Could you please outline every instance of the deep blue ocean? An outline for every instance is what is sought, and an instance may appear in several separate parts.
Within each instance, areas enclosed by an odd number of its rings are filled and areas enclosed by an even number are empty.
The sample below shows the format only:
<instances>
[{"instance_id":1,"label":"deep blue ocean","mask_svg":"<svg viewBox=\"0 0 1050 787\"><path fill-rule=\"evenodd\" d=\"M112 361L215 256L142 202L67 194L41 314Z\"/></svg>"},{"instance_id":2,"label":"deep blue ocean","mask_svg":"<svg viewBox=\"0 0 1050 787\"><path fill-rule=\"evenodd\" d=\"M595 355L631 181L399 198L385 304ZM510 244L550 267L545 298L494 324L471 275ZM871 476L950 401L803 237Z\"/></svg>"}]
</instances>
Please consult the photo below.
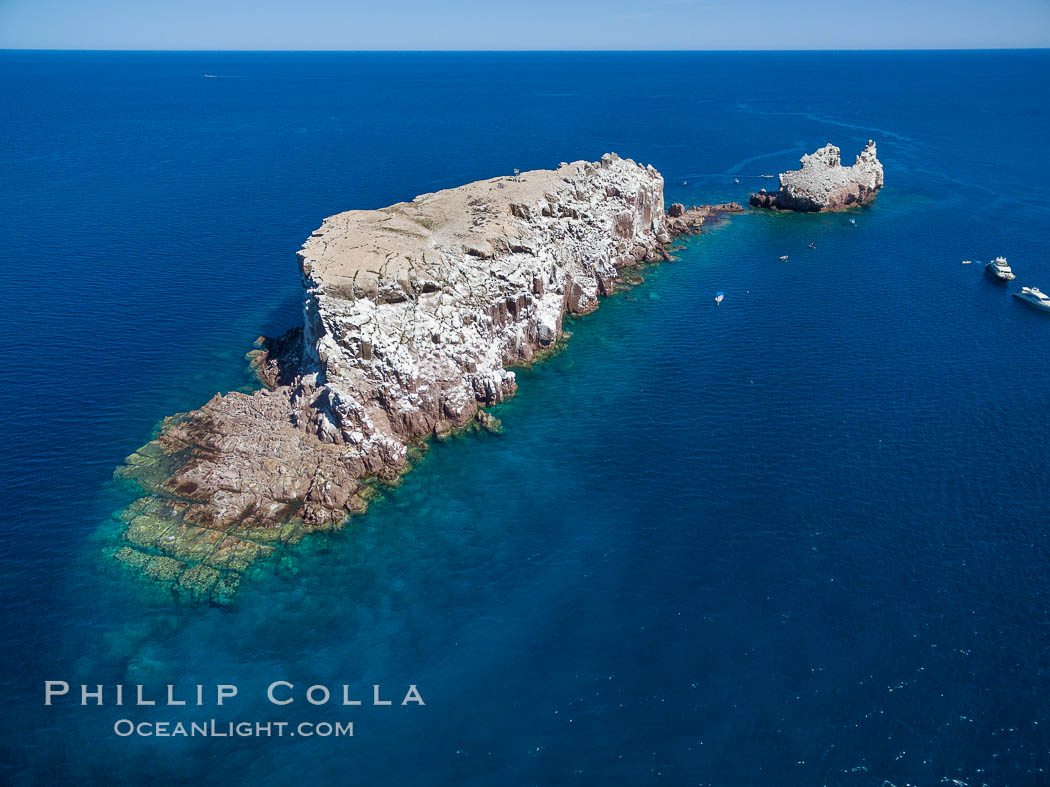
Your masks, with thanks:
<instances>
[{"instance_id":1,"label":"deep blue ocean","mask_svg":"<svg viewBox=\"0 0 1050 787\"><path fill-rule=\"evenodd\" d=\"M454 785L1038 785L1050 783L1050 318L1009 295L1025 283L1050 289L1050 157L1046 152L1050 53L471 54L65 53L0 52L0 405L3 637L2 781L14 784L184 783ZM506 430L436 444L420 467L339 535L310 541L243 588L232 610L178 607L132 581L101 556L113 515L136 495L111 474L167 414L198 407L215 393L254 385L243 357L258 334L275 335L300 321L296 248L329 213L377 207L466 181L613 152L656 166L667 178L667 202L737 201L830 140L850 163L868 137L877 141L887 180L874 205L853 217L745 214L686 244L677 261L647 270L644 283L571 324L567 350L519 377L519 395L498 409ZM45 679L132 687L239 685L235 701L197 708L42 705ZM354 721L354 738L122 738L112 730L118 721ZM308 706L306 686L347 684L367 698L377 682L393 707ZM974 262L1005 254L1019 280L998 285ZM264 687L280 679L295 683L293 705L267 703ZM408 684L418 685L426 707L398 706Z\"/></svg>"}]
</instances>

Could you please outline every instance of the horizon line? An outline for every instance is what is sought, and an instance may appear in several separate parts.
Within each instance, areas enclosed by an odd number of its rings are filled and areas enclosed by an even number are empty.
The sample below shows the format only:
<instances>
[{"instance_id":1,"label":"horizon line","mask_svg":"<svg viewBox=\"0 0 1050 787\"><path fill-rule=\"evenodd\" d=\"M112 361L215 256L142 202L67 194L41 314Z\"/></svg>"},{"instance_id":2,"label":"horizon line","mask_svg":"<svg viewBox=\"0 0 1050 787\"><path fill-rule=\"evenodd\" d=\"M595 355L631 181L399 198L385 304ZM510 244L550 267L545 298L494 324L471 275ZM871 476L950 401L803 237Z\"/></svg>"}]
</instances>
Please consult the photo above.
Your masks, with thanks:
<instances>
[{"instance_id":1,"label":"horizon line","mask_svg":"<svg viewBox=\"0 0 1050 787\"><path fill-rule=\"evenodd\" d=\"M243 48L223 49L205 48L201 49L189 48L82 48L66 47L52 48L30 47L0 47L0 52L33 52L126 53L273 53L302 54L372 54L376 53L407 54L506 54L559 53L567 54L650 53L815 53L942 52L1033 52L1050 51L1049 45L1028 47L932 47L924 48L902 47L860 48L775 48L749 49L727 48L691 49L456 49L268 49Z\"/></svg>"}]
</instances>

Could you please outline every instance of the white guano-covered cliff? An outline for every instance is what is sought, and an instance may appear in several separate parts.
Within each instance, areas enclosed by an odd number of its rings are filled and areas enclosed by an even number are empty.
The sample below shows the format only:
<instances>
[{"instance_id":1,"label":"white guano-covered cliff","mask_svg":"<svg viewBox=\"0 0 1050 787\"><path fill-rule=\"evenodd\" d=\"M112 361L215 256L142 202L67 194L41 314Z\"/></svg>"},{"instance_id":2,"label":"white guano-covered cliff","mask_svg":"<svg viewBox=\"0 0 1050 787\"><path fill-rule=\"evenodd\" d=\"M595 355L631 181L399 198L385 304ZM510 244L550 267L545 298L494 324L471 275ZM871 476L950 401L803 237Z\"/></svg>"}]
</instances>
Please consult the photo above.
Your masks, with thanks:
<instances>
[{"instance_id":1,"label":"white guano-covered cliff","mask_svg":"<svg viewBox=\"0 0 1050 787\"><path fill-rule=\"evenodd\" d=\"M329 421L321 425L322 437L357 445L378 435L398 439L461 424L472 416L478 403L498 402L514 389L514 374L505 367L530 361L537 350L550 345L560 333L563 313L583 313L596 307L598 295L612 292L618 269L651 255L669 240L664 227L663 181L657 170L608 154L597 162L578 162L510 177L499 177L425 195L380 210L344 212L326 219L298 253L306 292L304 346L318 385L329 391Z\"/></svg>"}]
</instances>

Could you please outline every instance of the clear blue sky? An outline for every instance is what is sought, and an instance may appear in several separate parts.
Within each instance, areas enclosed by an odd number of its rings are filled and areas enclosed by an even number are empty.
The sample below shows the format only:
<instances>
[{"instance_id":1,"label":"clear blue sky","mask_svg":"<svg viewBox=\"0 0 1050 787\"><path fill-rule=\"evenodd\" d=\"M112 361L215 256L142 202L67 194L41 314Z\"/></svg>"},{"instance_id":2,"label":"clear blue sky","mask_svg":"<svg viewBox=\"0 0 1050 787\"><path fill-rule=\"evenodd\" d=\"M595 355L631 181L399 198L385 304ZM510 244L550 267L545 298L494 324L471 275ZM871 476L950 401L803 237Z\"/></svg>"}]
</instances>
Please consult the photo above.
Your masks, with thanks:
<instances>
[{"instance_id":1,"label":"clear blue sky","mask_svg":"<svg viewBox=\"0 0 1050 787\"><path fill-rule=\"evenodd\" d=\"M1017 48L1050 46L1050 0L779 0L514 0L161 0L0 0L0 48L123 49L283 49L287 50L428 49L826 49L909 48Z\"/></svg>"}]
</instances>

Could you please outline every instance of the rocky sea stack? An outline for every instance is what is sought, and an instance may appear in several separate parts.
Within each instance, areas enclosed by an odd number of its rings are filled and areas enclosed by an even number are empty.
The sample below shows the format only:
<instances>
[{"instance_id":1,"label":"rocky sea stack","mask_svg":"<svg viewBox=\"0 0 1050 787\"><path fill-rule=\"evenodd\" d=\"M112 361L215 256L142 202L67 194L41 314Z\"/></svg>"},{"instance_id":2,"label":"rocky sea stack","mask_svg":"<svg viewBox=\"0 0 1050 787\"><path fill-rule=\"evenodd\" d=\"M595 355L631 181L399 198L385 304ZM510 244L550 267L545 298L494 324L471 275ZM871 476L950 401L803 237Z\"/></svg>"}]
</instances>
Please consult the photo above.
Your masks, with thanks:
<instances>
[{"instance_id":1,"label":"rocky sea stack","mask_svg":"<svg viewBox=\"0 0 1050 787\"><path fill-rule=\"evenodd\" d=\"M800 169L783 173L779 175L780 189L775 192L762 191L750 196L750 204L755 207L787 211L812 212L838 211L862 205L873 199L877 190L883 187L883 166L877 157L875 142L870 140L851 166L842 166L840 149L830 143L811 154L802 156Z\"/></svg>"},{"instance_id":2,"label":"rocky sea stack","mask_svg":"<svg viewBox=\"0 0 1050 787\"><path fill-rule=\"evenodd\" d=\"M117 474L137 481L148 492L122 513L126 526L114 554L121 562L172 588L179 599L222 604L231 599L247 566L310 533L339 529L351 514L364 511L377 481L393 482L425 448L425 439L467 428L498 429L498 421L482 409L508 397L517 389L512 366L530 363L560 338L563 314L585 314L614 289L623 269L667 258L672 233L665 219L662 176L653 168L608 153L600 159L467 184L376 210L355 210L328 217L297 253L304 290L304 324L277 340L264 340L252 360L267 388L253 393L218 394L200 409L166 419L155 439L131 456ZM696 207L671 224L675 231L695 231L712 212Z\"/></svg>"}]
</instances>

